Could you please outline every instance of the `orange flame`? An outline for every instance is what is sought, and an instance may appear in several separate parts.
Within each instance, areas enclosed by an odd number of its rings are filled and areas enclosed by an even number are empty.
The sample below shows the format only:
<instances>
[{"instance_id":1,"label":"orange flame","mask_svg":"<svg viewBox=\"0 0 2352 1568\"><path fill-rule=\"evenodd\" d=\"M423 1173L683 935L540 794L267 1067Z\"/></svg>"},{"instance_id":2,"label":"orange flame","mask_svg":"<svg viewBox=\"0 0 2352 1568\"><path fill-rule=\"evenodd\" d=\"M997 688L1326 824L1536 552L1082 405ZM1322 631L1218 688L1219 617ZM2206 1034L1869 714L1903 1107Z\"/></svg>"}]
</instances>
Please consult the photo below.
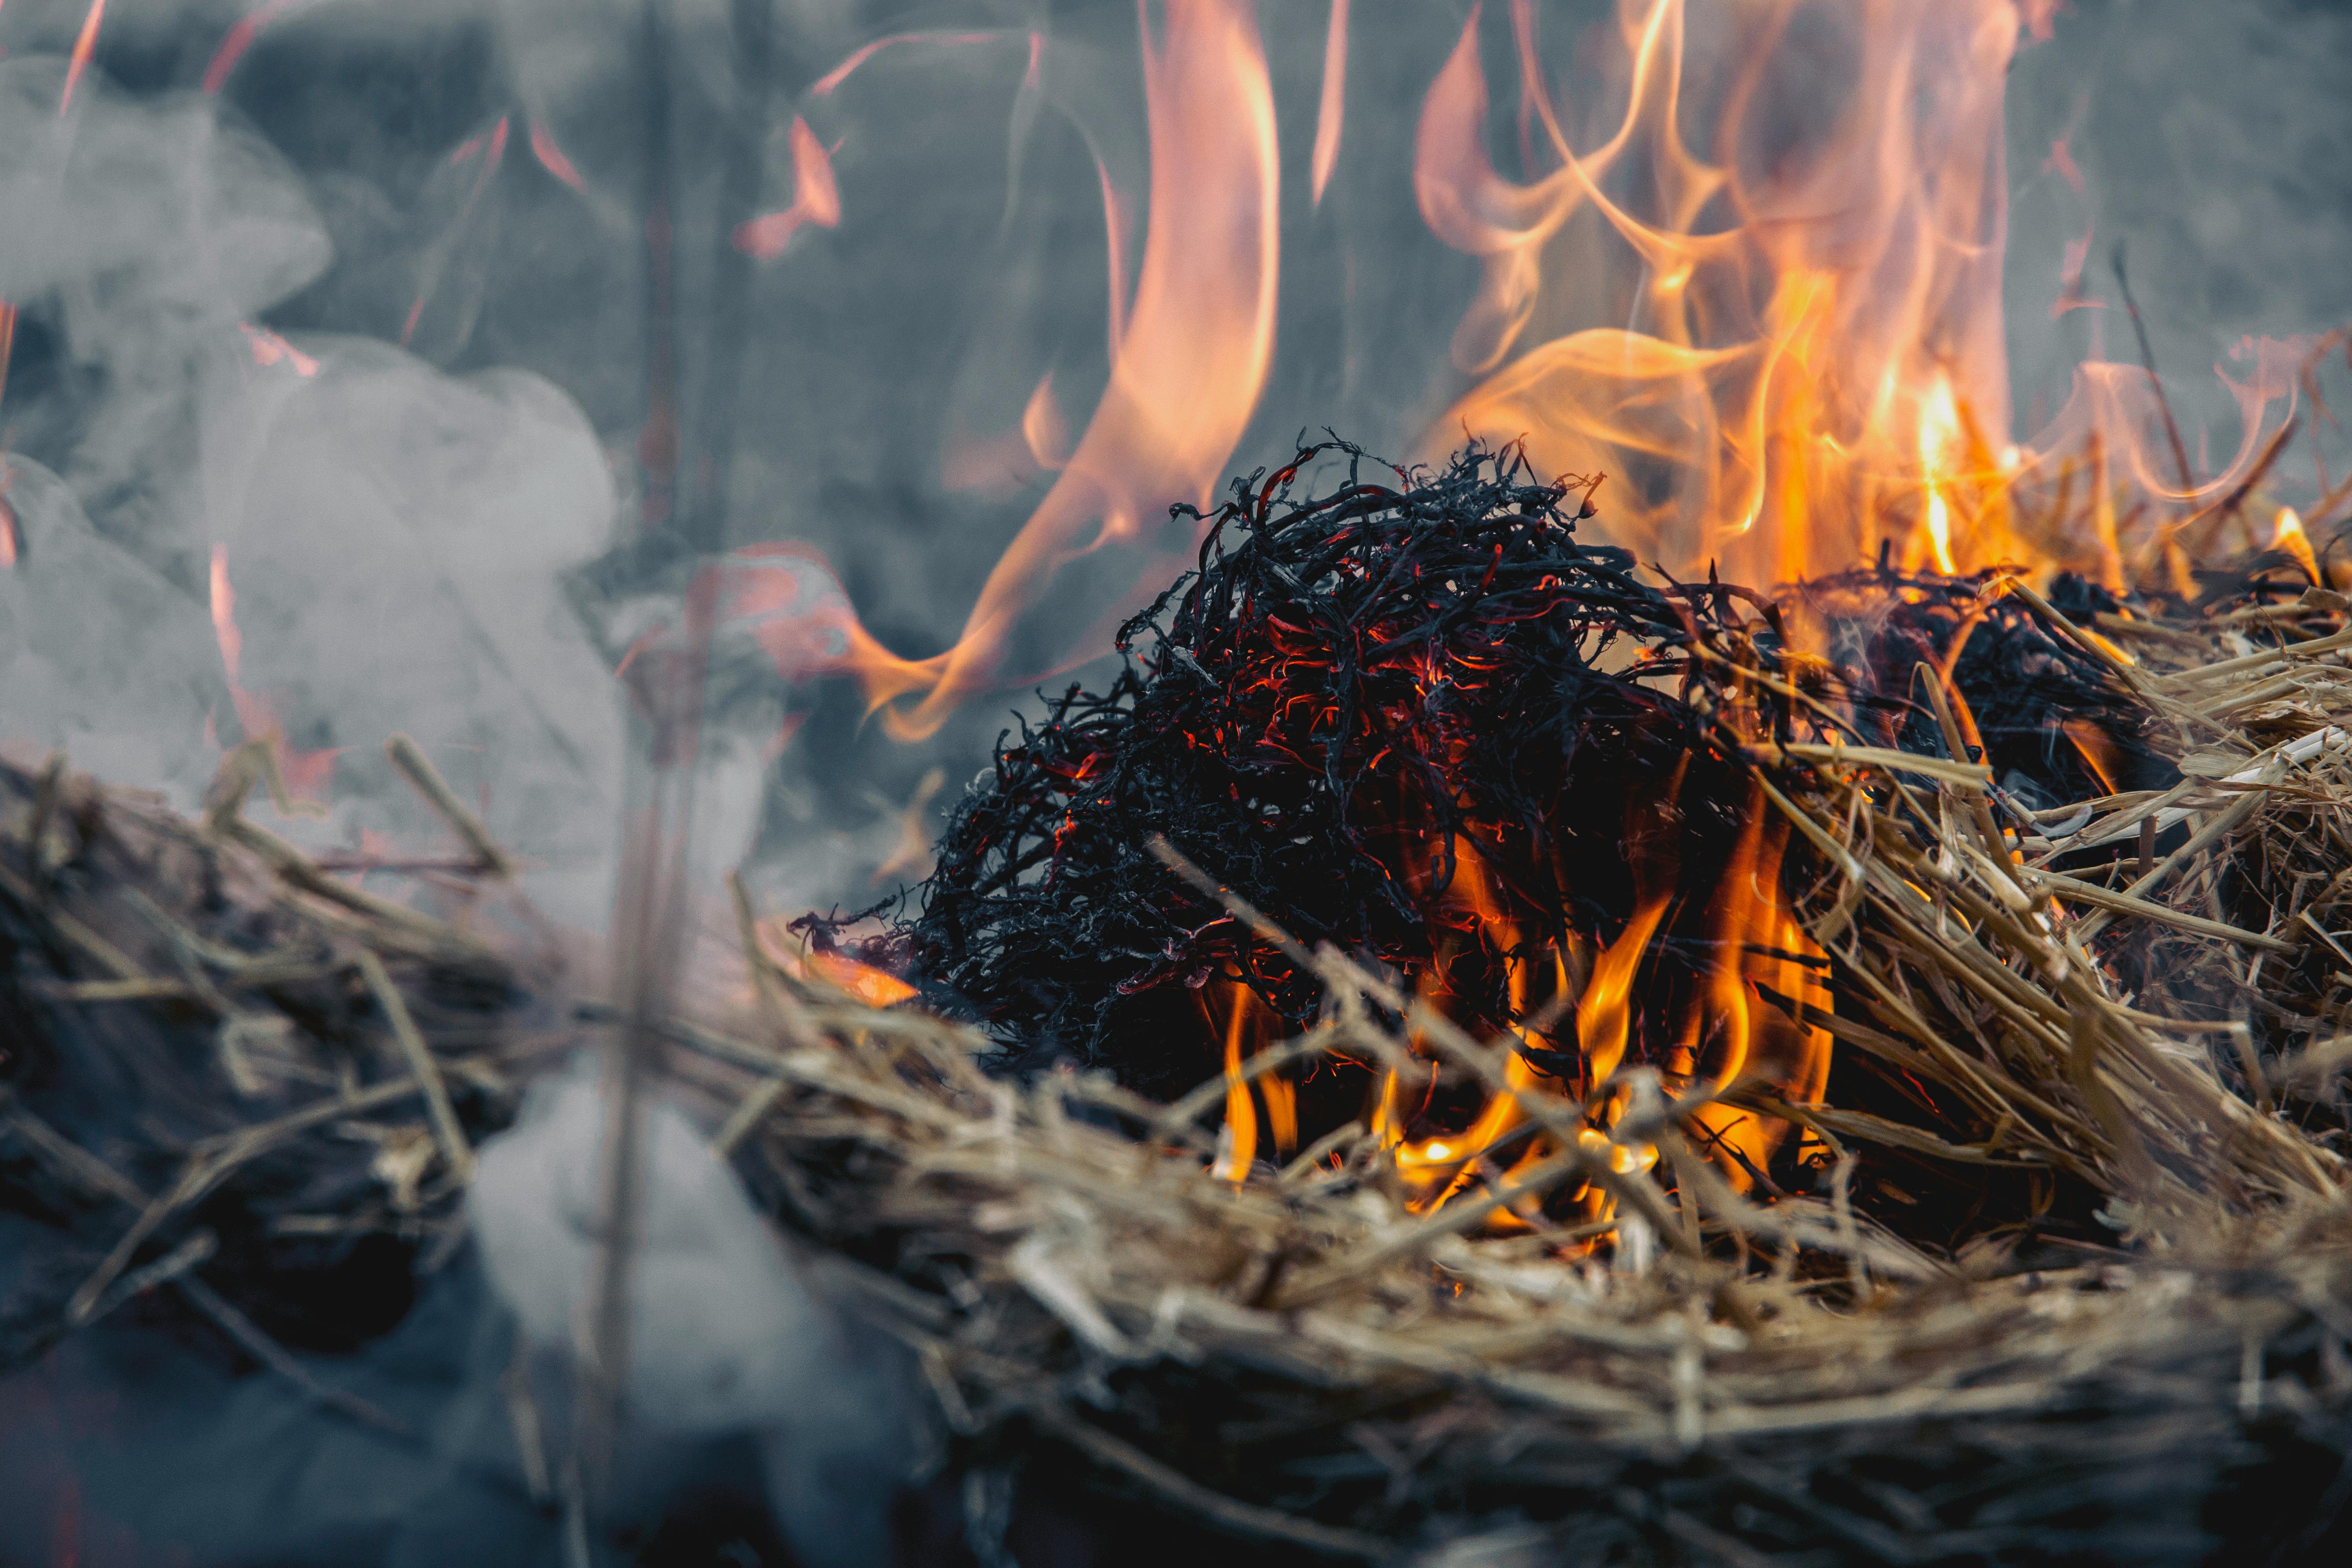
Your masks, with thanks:
<instances>
[{"instance_id":1,"label":"orange flame","mask_svg":"<svg viewBox=\"0 0 2352 1568\"><path fill-rule=\"evenodd\" d=\"M782 254L794 234L805 226L837 227L842 218L842 204L829 153L803 118L795 117L789 131L794 174L794 200L784 209L745 221L734 232L735 247L759 260L769 261Z\"/></svg>"},{"instance_id":2,"label":"orange flame","mask_svg":"<svg viewBox=\"0 0 2352 1568\"><path fill-rule=\"evenodd\" d=\"M891 734L915 740L932 734L962 700L994 684L1018 624L1063 566L1108 543L1149 546L1171 499L1206 502L1255 407L1272 354L1277 265L1278 162L1272 89L1252 7L1246 0L1171 0L1160 37L1144 39L1144 81L1151 156L1148 221L1133 307L1125 316L1108 384L1073 454L1037 510L989 575L954 647L930 659L899 658L859 629L844 665L856 672Z\"/></svg>"},{"instance_id":3,"label":"orange flame","mask_svg":"<svg viewBox=\"0 0 2352 1568\"><path fill-rule=\"evenodd\" d=\"M949 490L971 490L1001 496L1014 492L1044 474L1056 472L1067 465L1070 445L1067 424L1053 389L1053 374L1048 371L1028 397L1017 428L982 441L951 441L942 459L941 484Z\"/></svg>"},{"instance_id":4,"label":"orange flame","mask_svg":"<svg viewBox=\"0 0 2352 1568\"><path fill-rule=\"evenodd\" d=\"M1261 1073L1253 1079L1244 1078L1243 1068L1248 1057L1269 1042L1275 1021L1272 1012L1246 983L1231 979L1204 989L1203 999L1213 1022L1217 1004L1211 1000L1220 989L1223 994L1223 1068L1226 1084L1225 1114L1213 1174L1238 1184L1246 1180L1259 1147L1258 1106L1263 1105L1266 1128L1278 1152L1288 1154L1297 1143L1297 1089L1277 1072Z\"/></svg>"},{"instance_id":5,"label":"orange flame","mask_svg":"<svg viewBox=\"0 0 2352 1568\"><path fill-rule=\"evenodd\" d=\"M1767 825L1759 798L1750 801L1745 826L1709 907L1712 958L1688 1004L1678 1040L1663 1063L1668 1086L1677 1093L1718 1093L1748 1080L1766 1081L1792 1104L1817 1104L1826 1087L1831 1048L1827 1034L1806 1020L1828 1011L1816 971L1822 957L1779 888L1787 829ZM1591 1118L1577 1141L1622 1175L1654 1166L1659 1151L1644 1143L1620 1143L1610 1134L1624 1102L1610 1081L1625 1063L1637 1010L1651 989L1639 983L1674 898L1674 879L1664 862L1640 867L1642 889L1625 926L1595 955L1574 1007L1577 1068L1571 1079L1547 1080L1524 1049L1506 1058L1504 1091L1491 1096L1465 1128L1410 1139L1400 1074L1384 1072L1374 1099L1370 1130L1389 1143L1414 1210L1433 1210L1466 1189L1493 1152L1509 1146L1504 1179L1557 1152L1549 1132L1525 1141L1528 1098L1541 1095L1581 1098ZM1525 1027L1545 979L1555 994L1571 989L1570 965L1559 951L1530 963L1523 925L1510 915L1493 872L1467 840L1456 841L1456 874L1443 903L1469 912L1489 952L1519 955L1510 971L1509 1006L1524 1046L1553 1053L1554 1042ZM1706 1155L1738 1190L1747 1191L1789 1131L1785 1122L1715 1100L1695 1108L1688 1120ZM1444 955L1418 982L1422 1002L1444 1010ZM1584 1194L1584 1215L1596 1222L1611 1215L1612 1200L1596 1185ZM1510 1229L1531 1224L1534 1211L1501 1211L1488 1223ZM1229 1102L1229 1126L1247 1109L1244 1103ZM1228 1074L1239 1060L1228 1048ZM1779 1005L1763 1005L1766 987Z\"/></svg>"},{"instance_id":6,"label":"orange flame","mask_svg":"<svg viewBox=\"0 0 2352 1568\"><path fill-rule=\"evenodd\" d=\"M255 363L266 369L282 363L288 364L299 376L306 379L317 375L320 363L314 358L295 348L275 331L241 321L239 326L246 337Z\"/></svg>"},{"instance_id":7,"label":"orange flame","mask_svg":"<svg viewBox=\"0 0 2352 1568\"><path fill-rule=\"evenodd\" d=\"M885 1008L916 994L916 988L906 981L877 967L863 963L837 952L811 952L808 964L833 984L869 1007Z\"/></svg>"},{"instance_id":8,"label":"orange flame","mask_svg":"<svg viewBox=\"0 0 2352 1568\"><path fill-rule=\"evenodd\" d=\"M835 951L818 949L802 941L780 917L772 916L756 922L755 938L762 953L787 973L806 982L819 982L845 994L863 1005L884 1009L916 994L916 988L899 976Z\"/></svg>"},{"instance_id":9,"label":"orange flame","mask_svg":"<svg viewBox=\"0 0 2352 1568\"><path fill-rule=\"evenodd\" d=\"M1311 161L1311 205L1318 207L1337 160L1343 127L1349 0L1331 0L1316 134Z\"/></svg>"},{"instance_id":10,"label":"orange flame","mask_svg":"<svg viewBox=\"0 0 2352 1568\"><path fill-rule=\"evenodd\" d=\"M2001 91L2018 21L2007 0L1867 0L1854 8L1852 98L1819 141L1784 148L1751 121L1776 112L1774 63L1790 37L1791 5L1748 8L1728 86L1708 109L1720 121L1725 161L1709 163L1685 144L1684 0L1625 9L1623 118L1600 146L1579 152L1561 127L1522 26L1524 83L1553 172L1523 184L1497 174L1483 145L1487 100L1475 14L1425 99L1414 175L1424 219L1442 239L1485 260L1486 284L1454 337L1456 364L1487 378L1436 423L1433 439L1527 437L1542 470L1663 474L1658 483L1619 486L1603 524L1616 537L1675 567L1719 559L1730 574L1777 581L1869 558L1879 541L1926 532L1938 564L1973 566L2007 545L1998 508L1965 516L1954 498L1965 428L2006 428L2007 379L2000 326ZM1538 325L1581 317L1623 322L1536 340ZM1614 294L1568 291L1585 278L1604 279ZM1619 274L1596 259L1613 248L1628 259Z\"/></svg>"},{"instance_id":11,"label":"orange flame","mask_svg":"<svg viewBox=\"0 0 2352 1568\"><path fill-rule=\"evenodd\" d=\"M533 154L546 170L561 182L574 190L584 193L587 187L584 178L555 141L550 129L541 121L535 120L530 123L528 137Z\"/></svg>"},{"instance_id":12,"label":"orange flame","mask_svg":"<svg viewBox=\"0 0 2352 1568\"><path fill-rule=\"evenodd\" d=\"M218 94L263 29L295 10L311 4L316 0L267 0L231 26L208 63L202 79L202 91L207 94Z\"/></svg>"},{"instance_id":13,"label":"orange flame","mask_svg":"<svg viewBox=\"0 0 2352 1568\"><path fill-rule=\"evenodd\" d=\"M1931 392L1920 412L1918 428L1919 461L1925 497L1924 525L1937 571L1948 574L1955 570L1951 534L1951 511L1945 476L1959 436L1959 420L1948 376L1938 370Z\"/></svg>"},{"instance_id":14,"label":"orange flame","mask_svg":"<svg viewBox=\"0 0 2352 1568\"><path fill-rule=\"evenodd\" d=\"M61 96L58 111L60 118L68 111L77 88L93 56L102 23L105 0L92 0L70 53L68 70Z\"/></svg>"},{"instance_id":15,"label":"orange flame","mask_svg":"<svg viewBox=\"0 0 2352 1568\"><path fill-rule=\"evenodd\" d=\"M267 740L289 795L298 801L322 801L330 786L338 749L306 751L288 747L277 710L268 699L246 689L240 682L244 639L235 616L236 597L229 575L226 546L216 542L212 549L209 580L210 612L232 705L247 739Z\"/></svg>"},{"instance_id":16,"label":"orange flame","mask_svg":"<svg viewBox=\"0 0 2352 1568\"><path fill-rule=\"evenodd\" d=\"M1245 1180L1255 1159L1257 1136L1257 1119L1249 1083L1241 1076L1246 1031L1248 986L1235 983L1231 987L1224 1049L1224 1069L1227 1082L1226 1118L1213 1172L1219 1178L1238 1184Z\"/></svg>"},{"instance_id":17,"label":"orange flame","mask_svg":"<svg viewBox=\"0 0 2352 1568\"><path fill-rule=\"evenodd\" d=\"M1686 0L1622 0L1615 80L1580 100L1623 104L1589 149L1572 143L1553 105L1528 4L1514 0L1525 181L1499 175L1486 152L1488 100L1475 8L1424 99L1415 147L1415 194L1431 231L1483 263L1484 283L1454 334L1454 364L1480 381L1430 428L1430 447L1524 437L1538 470L1618 476L1597 527L1675 571L1771 582L1845 569L1889 547L1906 566L1963 572L2006 562L2079 571L2117 589L2161 560L2183 577L2175 527L2243 483L2298 396L2298 368L2329 341L2244 341L2231 352L2246 373L2219 372L2240 412L2235 454L2199 474L2149 371L2095 360L2078 366L2073 396L2028 447L2011 444L2000 291L2007 225L2002 105L2006 71L2021 36L2049 37L2053 0L1763 0L1689 27ZM2088 218L2067 252L2058 310L2084 308ZM2069 477L2085 451L2098 471L2088 508L2070 508ZM2047 165L2080 198L2086 185L2062 137ZM1694 152L1685 129L1710 125L1715 153ZM2156 504L2116 510L2111 483Z\"/></svg>"},{"instance_id":18,"label":"orange flame","mask_svg":"<svg viewBox=\"0 0 2352 1568\"><path fill-rule=\"evenodd\" d=\"M2324 584L2325 580L2321 572L2310 540L2299 513L2293 507L2282 507L2277 515L2270 548L2291 556L2315 584Z\"/></svg>"}]
</instances>

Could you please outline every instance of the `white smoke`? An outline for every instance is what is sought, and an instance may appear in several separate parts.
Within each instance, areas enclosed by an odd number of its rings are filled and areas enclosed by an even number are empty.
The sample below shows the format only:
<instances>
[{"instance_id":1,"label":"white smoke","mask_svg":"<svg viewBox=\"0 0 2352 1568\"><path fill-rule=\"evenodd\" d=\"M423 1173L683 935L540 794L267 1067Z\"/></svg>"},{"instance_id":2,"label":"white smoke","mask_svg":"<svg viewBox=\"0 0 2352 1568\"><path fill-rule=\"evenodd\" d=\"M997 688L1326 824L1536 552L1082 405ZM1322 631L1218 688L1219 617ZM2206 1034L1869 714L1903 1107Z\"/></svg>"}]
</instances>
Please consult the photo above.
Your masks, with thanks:
<instances>
[{"instance_id":1,"label":"white smoke","mask_svg":"<svg viewBox=\"0 0 2352 1568\"><path fill-rule=\"evenodd\" d=\"M772 1502L799 1556L817 1568L850 1568L887 1561L888 1509L895 1489L912 1476L919 1434L902 1356L869 1331L862 1333L759 1215L698 1129L676 1107L656 1100L645 1110L638 1171L639 1238L630 1263L627 1406L648 1426L685 1436L756 1433L766 1460ZM578 1070L536 1087L517 1126L484 1145L467 1206L490 1278L531 1339L547 1346L572 1343L583 1321L595 1259L604 1103L592 1075Z\"/></svg>"},{"instance_id":2,"label":"white smoke","mask_svg":"<svg viewBox=\"0 0 2352 1568\"><path fill-rule=\"evenodd\" d=\"M341 751L339 832L429 828L385 776L375 751L394 731L410 731L521 858L550 864L535 890L576 922L600 916L620 746L614 689L557 590L559 572L611 542L616 499L599 442L577 404L541 377L509 371L451 378L387 344L362 339L282 341L253 319L321 274L331 251L299 175L217 100L186 94L141 101L87 74L64 114L61 62L37 57L0 63L0 299L40 308L58 336L55 359L78 388L69 489L26 458L10 459L23 556L0 587L13 662L0 739L67 747L79 765L193 799L215 764L237 726L209 606L215 552L233 588L245 689L263 700L298 749ZM103 498L102 525L87 521L79 496Z\"/></svg>"}]
</instances>

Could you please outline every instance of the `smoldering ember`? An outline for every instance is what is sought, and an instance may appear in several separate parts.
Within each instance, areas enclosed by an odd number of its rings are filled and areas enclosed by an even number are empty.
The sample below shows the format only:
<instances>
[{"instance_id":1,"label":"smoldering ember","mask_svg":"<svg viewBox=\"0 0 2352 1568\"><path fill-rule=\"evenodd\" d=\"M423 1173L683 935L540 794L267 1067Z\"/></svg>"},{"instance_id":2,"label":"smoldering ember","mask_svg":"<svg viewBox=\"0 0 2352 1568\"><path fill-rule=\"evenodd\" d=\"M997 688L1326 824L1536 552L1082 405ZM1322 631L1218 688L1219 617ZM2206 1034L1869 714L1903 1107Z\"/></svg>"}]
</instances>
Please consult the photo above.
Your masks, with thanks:
<instances>
[{"instance_id":1,"label":"smoldering ember","mask_svg":"<svg viewBox=\"0 0 2352 1568\"><path fill-rule=\"evenodd\" d=\"M1237 0L10 0L0 27L0 1565L1392 1563L2341 1563L2352 1546L2352 157L2336 106L2352 17L2284 0L1517 0L1406 5Z\"/></svg>"}]
</instances>

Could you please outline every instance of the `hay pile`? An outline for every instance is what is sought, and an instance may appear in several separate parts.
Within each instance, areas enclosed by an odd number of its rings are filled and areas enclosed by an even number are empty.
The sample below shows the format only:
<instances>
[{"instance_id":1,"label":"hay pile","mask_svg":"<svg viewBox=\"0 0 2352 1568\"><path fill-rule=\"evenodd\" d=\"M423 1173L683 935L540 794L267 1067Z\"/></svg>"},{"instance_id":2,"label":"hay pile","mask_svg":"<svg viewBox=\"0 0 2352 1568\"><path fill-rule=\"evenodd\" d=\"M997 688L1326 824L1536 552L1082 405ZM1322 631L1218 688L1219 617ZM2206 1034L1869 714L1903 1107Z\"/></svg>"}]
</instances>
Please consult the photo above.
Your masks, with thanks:
<instances>
[{"instance_id":1,"label":"hay pile","mask_svg":"<svg viewBox=\"0 0 2352 1568\"><path fill-rule=\"evenodd\" d=\"M1797 842L1782 875L1825 967L1840 1068L1822 1106L1787 1104L1748 1081L1723 1097L1801 1126L1829 1156L1817 1190L1739 1195L1694 1148L1698 1092L1633 1066L1581 1102L1551 1082L1521 1097L1553 1152L1417 1212L1381 1141L1358 1123L1236 1184L1211 1173L1227 1079L1160 1105L1090 1069L992 1077L1001 1043L915 1015L808 1005L774 1015L776 1058L753 1138L791 1225L873 1268L928 1373L969 1475L1051 1476L1047 1448L1076 1453L1094 1483L1202 1518L1277 1555L1455 1562L2334 1561L2352 1538L2352 1235L2337 1074L2352 1062L2352 732L2346 599L2257 579L2198 618L2153 619L2086 594L2071 617L2021 583L1988 577L1881 584L1943 628L1923 647L1949 670L1986 623L2022 623L2099 683L2098 721L2171 783L2041 806L1994 782L1999 739L1931 679L1882 740L1853 736L1759 616L1689 626L1676 670L1714 667L1694 698ZM1224 904L1231 929L1321 983L1321 1021L1248 1061L1245 1077L1324 1054L1398 1065L1417 1038L1445 1077L1506 1094L1508 1034L1482 1042L1327 942L1315 951L1162 842L1163 899ZM1593 1253L1590 1228L1485 1235L1496 1209L1588 1182L1613 1195L1615 1246ZM1626 1110L1594 1144L1612 1090Z\"/></svg>"},{"instance_id":2,"label":"hay pile","mask_svg":"<svg viewBox=\"0 0 2352 1568\"><path fill-rule=\"evenodd\" d=\"M2352 969L2352 601L2260 586L2194 619L2078 604L2079 622L2018 583L1940 583L1948 628L2021 616L2105 684L2108 719L2177 773L2178 783L2036 806L1997 782L1939 688L1875 742L1830 724L1821 686L1727 599L1677 645L1678 670L1706 668L1707 742L1790 828L1783 882L1820 952L1839 1068L1822 1106L1790 1105L1753 1081L1694 1091L1639 1066L1591 1089L1623 1107L1612 1122L1554 1082L1512 1090L1506 1035L1482 1041L1328 943L1311 950L1230 889L1211 856L1140 844L1166 898L1213 909L1320 987L1317 1019L1244 1065L1252 1076L1334 1053L1522 1099L1551 1152L1416 1213L1382 1141L1353 1122L1238 1183L1212 1174L1226 1079L1161 1103L1093 1068L1003 1076L999 1041L918 1008L869 1008L762 949L742 908L756 1011L667 1024L677 1077L711 1105L718 1142L789 1229L823 1247L919 1361L946 1430L973 1552L989 1562L1022 1498L1105 1494L1195 1521L1252 1561L1733 1563L2341 1560L2352 1485L2352 1217L2341 1151ZM576 1029L530 1011L516 938L487 921L498 852L420 770L467 853L435 868L446 920L364 892L239 816L266 750L238 753L201 823L63 772L0 770L0 1016L6 1026L0 1187L70 1244L0 1323L12 1363L101 1313L178 1300L289 1378L354 1291L314 1288L366 1247L393 1247L403 1277L453 1249L471 1142L509 1115L517 1081ZM1800 1125L1824 1156L1818 1186L1736 1193L1692 1144L1693 1113L1717 1095ZM1612 1199L1606 1226L1492 1234L1486 1218L1540 1192L1589 1182Z\"/></svg>"},{"instance_id":3,"label":"hay pile","mask_svg":"<svg viewBox=\"0 0 2352 1568\"><path fill-rule=\"evenodd\" d=\"M0 1370L28 1364L61 1336L121 1310L163 1322L201 1319L246 1355L336 1409L388 1428L390 1417L319 1383L289 1351L348 1351L390 1328L465 1237L461 1204L476 1141L510 1120L523 1079L577 1032L535 1010L525 986L545 955L503 897L506 860L412 743L397 738L390 756L453 826L459 852L415 861L314 859L243 816L244 800L265 777L288 810L268 744L252 742L227 753L202 821L186 821L153 796L69 773L61 755L33 770L0 764L0 1202L47 1237L8 1256L0 1315ZM448 920L368 890L362 872L390 870L431 884Z\"/></svg>"}]
</instances>

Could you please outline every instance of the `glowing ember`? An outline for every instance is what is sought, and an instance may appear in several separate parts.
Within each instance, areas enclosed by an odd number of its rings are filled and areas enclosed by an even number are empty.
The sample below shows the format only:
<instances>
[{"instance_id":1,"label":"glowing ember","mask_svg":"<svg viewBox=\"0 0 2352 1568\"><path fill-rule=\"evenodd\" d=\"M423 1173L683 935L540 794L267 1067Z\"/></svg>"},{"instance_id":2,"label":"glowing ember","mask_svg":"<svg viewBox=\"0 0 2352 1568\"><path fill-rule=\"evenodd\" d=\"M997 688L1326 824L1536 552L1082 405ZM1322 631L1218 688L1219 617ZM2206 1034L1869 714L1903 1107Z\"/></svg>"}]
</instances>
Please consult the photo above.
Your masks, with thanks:
<instances>
[{"instance_id":1,"label":"glowing ember","mask_svg":"<svg viewBox=\"0 0 2352 1568\"><path fill-rule=\"evenodd\" d=\"M878 1008L889 1006L915 995L915 987L887 970L860 961L836 950L814 946L801 938L779 917L771 917L757 922L756 932L761 951L788 974L806 984L817 984L844 994L864 1005Z\"/></svg>"}]
</instances>

